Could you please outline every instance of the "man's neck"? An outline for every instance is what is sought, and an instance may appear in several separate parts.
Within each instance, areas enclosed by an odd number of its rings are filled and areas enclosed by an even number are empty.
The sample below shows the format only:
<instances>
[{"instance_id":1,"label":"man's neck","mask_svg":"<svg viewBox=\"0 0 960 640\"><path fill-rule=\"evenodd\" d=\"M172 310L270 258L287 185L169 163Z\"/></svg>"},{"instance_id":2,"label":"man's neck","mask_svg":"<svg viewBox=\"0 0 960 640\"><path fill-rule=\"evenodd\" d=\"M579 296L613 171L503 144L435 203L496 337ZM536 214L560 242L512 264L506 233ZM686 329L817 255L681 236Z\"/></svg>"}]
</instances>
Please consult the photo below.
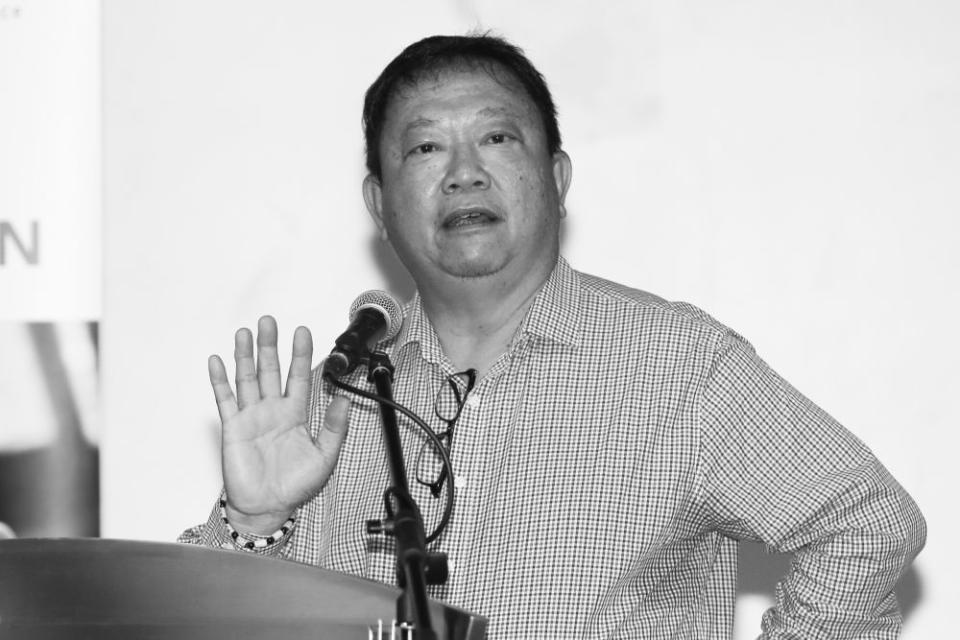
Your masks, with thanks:
<instances>
[{"instance_id":1,"label":"man's neck","mask_svg":"<svg viewBox=\"0 0 960 640\"><path fill-rule=\"evenodd\" d=\"M465 279L451 286L433 291L421 290L421 299L425 310L436 332L444 353L457 370L476 368L482 377L507 349L537 295L552 271L552 267L541 274L509 283L495 276Z\"/></svg>"}]
</instances>

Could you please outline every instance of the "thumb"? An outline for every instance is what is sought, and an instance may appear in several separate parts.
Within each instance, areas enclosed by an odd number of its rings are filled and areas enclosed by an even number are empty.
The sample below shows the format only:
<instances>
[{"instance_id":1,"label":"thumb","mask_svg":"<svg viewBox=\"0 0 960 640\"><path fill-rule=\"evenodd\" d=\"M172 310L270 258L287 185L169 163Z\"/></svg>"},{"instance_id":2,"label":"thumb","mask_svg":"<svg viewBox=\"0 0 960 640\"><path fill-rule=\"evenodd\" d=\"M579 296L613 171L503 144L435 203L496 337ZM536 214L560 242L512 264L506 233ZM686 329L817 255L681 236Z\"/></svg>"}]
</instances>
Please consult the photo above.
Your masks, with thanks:
<instances>
[{"instance_id":1,"label":"thumb","mask_svg":"<svg viewBox=\"0 0 960 640\"><path fill-rule=\"evenodd\" d=\"M348 430L348 414L350 406L350 402L347 398L338 396L332 399L325 409L323 424L315 441L317 447L325 458L327 463L332 467L338 456L340 448Z\"/></svg>"}]
</instances>

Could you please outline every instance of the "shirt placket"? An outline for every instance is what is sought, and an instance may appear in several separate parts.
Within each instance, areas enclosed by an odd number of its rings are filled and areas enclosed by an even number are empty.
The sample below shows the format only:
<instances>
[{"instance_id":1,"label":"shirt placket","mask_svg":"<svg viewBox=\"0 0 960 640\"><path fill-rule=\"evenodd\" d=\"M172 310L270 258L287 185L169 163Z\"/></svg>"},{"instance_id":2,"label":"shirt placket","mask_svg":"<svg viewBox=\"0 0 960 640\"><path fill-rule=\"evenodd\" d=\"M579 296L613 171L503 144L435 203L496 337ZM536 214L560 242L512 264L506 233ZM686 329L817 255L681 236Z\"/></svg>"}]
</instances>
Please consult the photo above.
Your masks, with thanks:
<instances>
[{"instance_id":1,"label":"shirt placket","mask_svg":"<svg viewBox=\"0 0 960 640\"><path fill-rule=\"evenodd\" d=\"M483 451L477 446L484 423L484 394L489 385L486 380L481 380L468 396L454 431L451 454L451 460L453 468L452 485L455 495L454 515L447 531L440 541L439 549L449 555L450 584L445 590L449 597L455 597L467 578L465 572L470 569L464 552L472 546L472 536L476 527L479 503L477 492L482 483L476 473L482 466Z\"/></svg>"},{"instance_id":2,"label":"shirt placket","mask_svg":"<svg viewBox=\"0 0 960 640\"><path fill-rule=\"evenodd\" d=\"M451 582L447 595L452 602L462 602L487 580L479 574L491 571L490 566L485 566L484 537L491 527L496 528L491 519L498 517L499 511L495 506L504 464L507 460L515 427L516 409L523 393L519 368L523 366L525 355L519 348L492 369L477 385L466 402L455 432L452 458L454 466L456 491L455 521L451 535L444 539L441 548L451 559Z\"/></svg>"}]
</instances>

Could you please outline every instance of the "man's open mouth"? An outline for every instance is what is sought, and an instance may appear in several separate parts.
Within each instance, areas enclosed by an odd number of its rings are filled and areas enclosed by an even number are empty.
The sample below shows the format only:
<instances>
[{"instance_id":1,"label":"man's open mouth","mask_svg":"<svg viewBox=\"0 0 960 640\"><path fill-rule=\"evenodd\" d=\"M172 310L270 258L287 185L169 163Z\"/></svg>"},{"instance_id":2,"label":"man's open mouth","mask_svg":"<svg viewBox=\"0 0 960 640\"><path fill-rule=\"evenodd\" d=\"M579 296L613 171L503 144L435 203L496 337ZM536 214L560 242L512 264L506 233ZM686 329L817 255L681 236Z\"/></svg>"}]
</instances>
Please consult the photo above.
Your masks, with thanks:
<instances>
[{"instance_id":1,"label":"man's open mouth","mask_svg":"<svg viewBox=\"0 0 960 640\"><path fill-rule=\"evenodd\" d=\"M491 223L499 220L499 216L487 209L481 208L464 208L452 212L446 216L443 222L443 227L450 229Z\"/></svg>"}]
</instances>

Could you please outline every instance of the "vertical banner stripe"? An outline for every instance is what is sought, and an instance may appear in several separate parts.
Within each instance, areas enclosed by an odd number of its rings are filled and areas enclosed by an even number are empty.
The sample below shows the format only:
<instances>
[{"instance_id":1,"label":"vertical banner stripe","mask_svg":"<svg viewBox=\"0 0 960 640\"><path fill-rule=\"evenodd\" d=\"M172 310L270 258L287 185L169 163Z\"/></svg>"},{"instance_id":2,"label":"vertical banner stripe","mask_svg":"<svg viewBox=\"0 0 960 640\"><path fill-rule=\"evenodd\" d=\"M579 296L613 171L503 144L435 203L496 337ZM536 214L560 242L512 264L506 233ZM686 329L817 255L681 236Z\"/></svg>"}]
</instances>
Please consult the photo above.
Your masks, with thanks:
<instances>
[{"instance_id":1,"label":"vertical banner stripe","mask_svg":"<svg viewBox=\"0 0 960 640\"><path fill-rule=\"evenodd\" d=\"M25 0L0 2L0 536L94 536L99 534L99 453L96 440L98 420L98 336L101 307L101 121L100 4L98 0Z\"/></svg>"}]
</instances>

